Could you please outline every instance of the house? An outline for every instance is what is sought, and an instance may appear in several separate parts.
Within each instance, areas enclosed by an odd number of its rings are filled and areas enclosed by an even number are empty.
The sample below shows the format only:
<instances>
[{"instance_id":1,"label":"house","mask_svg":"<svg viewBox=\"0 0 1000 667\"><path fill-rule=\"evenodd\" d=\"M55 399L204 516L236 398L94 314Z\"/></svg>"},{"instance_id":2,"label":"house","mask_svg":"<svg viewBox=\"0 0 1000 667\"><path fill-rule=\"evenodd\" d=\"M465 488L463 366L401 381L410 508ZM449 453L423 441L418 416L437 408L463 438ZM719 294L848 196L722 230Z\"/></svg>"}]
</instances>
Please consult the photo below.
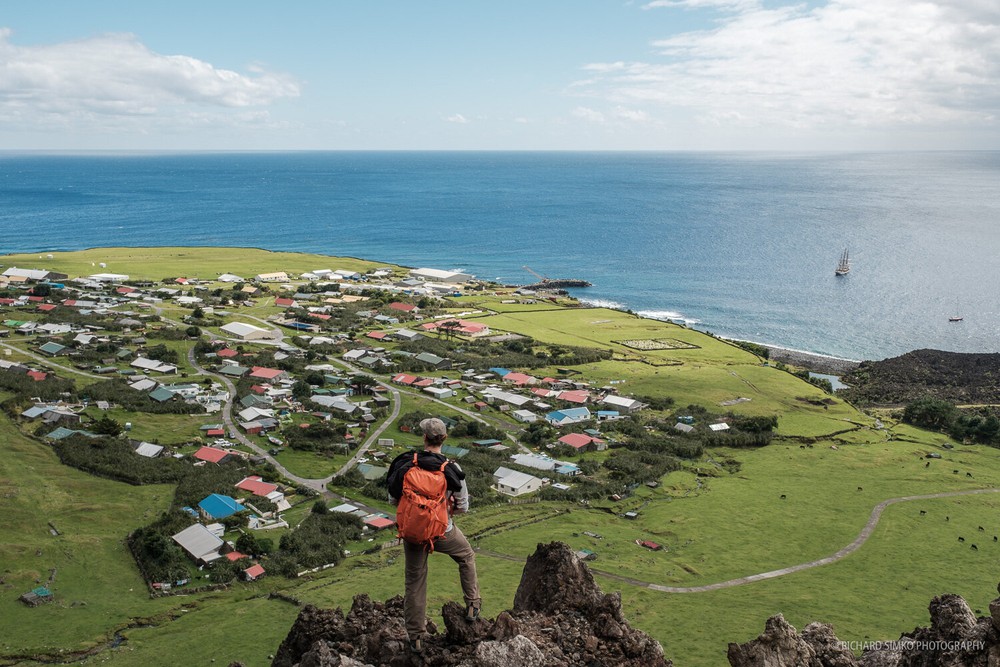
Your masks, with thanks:
<instances>
[{"instance_id":1,"label":"house","mask_svg":"<svg viewBox=\"0 0 1000 667\"><path fill-rule=\"evenodd\" d=\"M221 331L230 336L245 341L268 339L275 337L271 331L253 325L240 322L232 322L220 327Z\"/></svg>"},{"instance_id":2,"label":"house","mask_svg":"<svg viewBox=\"0 0 1000 667\"><path fill-rule=\"evenodd\" d=\"M497 491L505 495L514 497L533 492L541 488L542 484L542 480L526 473L515 471L503 467L499 467L494 473L494 484Z\"/></svg>"},{"instance_id":3,"label":"house","mask_svg":"<svg viewBox=\"0 0 1000 667\"><path fill-rule=\"evenodd\" d=\"M249 582L255 581L265 574L265 569L258 563L242 571L244 579Z\"/></svg>"},{"instance_id":4,"label":"house","mask_svg":"<svg viewBox=\"0 0 1000 667\"><path fill-rule=\"evenodd\" d=\"M365 525L375 530L383 530L391 527L395 525L394 521L385 517L375 515L367 516L364 520Z\"/></svg>"},{"instance_id":5,"label":"house","mask_svg":"<svg viewBox=\"0 0 1000 667\"><path fill-rule=\"evenodd\" d=\"M245 507L232 497L219 494L211 494L198 503L198 507L207 518L215 520L219 520L245 510Z\"/></svg>"},{"instance_id":6,"label":"house","mask_svg":"<svg viewBox=\"0 0 1000 667\"><path fill-rule=\"evenodd\" d=\"M244 367L234 364L225 364L217 370L219 374L229 377L238 378L250 372L249 368Z\"/></svg>"},{"instance_id":7,"label":"house","mask_svg":"<svg viewBox=\"0 0 1000 667\"><path fill-rule=\"evenodd\" d=\"M55 356L64 352L68 347L55 342L47 342L39 347L39 351L48 356Z\"/></svg>"},{"instance_id":8,"label":"house","mask_svg":"<svg viewBox=\"0 0 1000 667\"><path fill-rule=\"evenodd\" d=\"M16 267L10 267L4 271L2 275L11 278L11 277L22 278L30 282L53 281L64 280L68 278L67 274L46 270L21 269Z\"/></svg>"},{"instance_id":9,"label":"house","mask_svg":"<svg viewBox=\"0 0 1000 667\"><path fill-rule=\"evenodd\" d=\"M399 373L390 380L397 384L408 386L414 384L419 379L415 376L403 373Z\"/></svg>"},{"instance_id":10,"label":"house","mask_svg":"<svg viewBox=\"0 0 1000 667\"><path fill-rule=\"evenodd\" d=\"M400 302L392 302L387 307L391 309L400 312L414 315L418 314L420 309L416 305Z\"/></svg>"},{"instance_id":11,"label":"house","mask_svg":"<svg viewBox=\"0 0 1000 667\"><path fill-rule=\"evenodd\" d=\"M446 318L438 321L426 323L420 327L428 331L440 329L447 332L452 333L459 334L470 337L479 337L491 334L489 327L482 323L459 319Z\"/></svg>"},{"instance_id":12,"label":"house","mask_svg":"<svg viewBox=\"0 0 1000 667\"><path fill-rule=\"evenodd\" d=\"M571 433L563 436L558 439L559 443L570 446L580 452L589 451L599 451L607 448L606 441L583 433Z\"/></svg>"},{"instance_id":13,"label":"house","mask_svg":"<svg viewBox=\"0 0 1000 667\"><path fill-rule=\"evenodd\" d=\"M695 430L694 426L678 421L673 428L677 431L684 433L690 433Z\"/></svg>"},{"instance_id":14,"label":"house","mask_svg":"<svg viewBox=\"0 0 1000 667\"><path fill-rule=\"evenodd\" d=\"M135 450L138 455L149 458L156 458L163 452L164 448L163 446L145 442L140 442Z\"/></svg>"},{"instance_id":15,"label":"house","mask_svg":"<svg viewBox=\"0 0 1000 667\"><path fill-rule=\"evenodd\" d=\"M636 540L636 544L640 546L654 551L658 551L663 549L663 546L658 543L648 540Z\"/></svg>"},{"instance_id":16,"label":"house","mask_svg":"<svg viewBox=\"0 0 1000 667\"><path fill-rule=\"evenodd\" d=\"M443 399L451 397L455 395L455 393L451 388L428 386L422 389L422 391L429 394L438 399Z\"/></svg>"},{"instance_id":17,"label":"house","mask_svg":"<svg viewBox=\"0 0 1000 667\"><path fill-rule=\"evenodd\" d=\"M228 273L223 273L216 279L218 282L233 283L240 283L244 282L244 279L236 275Z\"/></svg>"},{"instance_id":18,"label":"house","mask_svg":"<svg viewBox=\"0 0 1000 667\"><path fill-rule=\"evenodd\" d=\"M148 394L150 398L158 403L164 403L174 399L176 397L175 394L165 387L161 386L155 389Z\"/></svg>"},{"instance_id":19,"label":"house","mask_svg":"<svg viewBox=\"0 0 1000 667\"><path fill-rule=\"evenodd\" d=\"M582 407L580 408L572 408L554 411L546 414L545 419L551 424L558 427L582 422L590 420L592 417L588 408Z\"/></svg>"},{"instance_id":20,"label":"house","mask_svg":"<svg viewBox=\"0 0 1000 667\"><path fill-rule=\"evenodd\" d=\"M143 357L138 357L130 362L130 366L143 371L160 373L165 374L173 374L177 372L177 367L154 359L150 359Z\"/></svg>"},{"instance_id":21,"label":"house","mask_svg":"<svg viewBox=\"0 0 1000 667\"><path fill-rule=\"evenodd\" d=\"M609 395L600 400L601 403L622 413L629 414L633 413L647 406L639 401L632 399L614 395Z\"/></svg>"},{"instance_id":22,"label":"house","mask_svg":"<svg viewBox=\"0 0 1000 667\"><path fill-rule=\"evenodd\" d=\"M260 476L247 476L234 486L242 490L248 491L257 496L266 497L270 494L278 490L278 485L264 482Z\"/></svg>"},{"instance_id":23,"label":"house","mask_svg":"<svg viewBox=\"0 0 1000 667\"><path fill-rule=\"evenodd\" d=\"M202 447L193 454L193 457L199 460L214 463L221 463L229 454L229 453L221 449L205 446Z\"/></svg>"},{"instance_id":24,"label":"house","mask_svg":"<svg viewBox=\"0 0 1000 667\"><path fill-rule=\"evenodd\" d=\"M429 365L437 370L446 370L452 368L452 363L450 359L443 358L437 355L427 352L423 352L414 357L415 360Z\"/></svg>"},{"instance_id":25,"label":"house","mask_svg":"<svg viewBox=\"0 0 1000 667\"><path fill-rule=\"evenodd\" d=\"M276 297L274 302L276 307L287 308L298 308L298 303L294 299L283 297Z\"/></svg>"},{"instance_id":26,"label":"house","mask_svg":"<svg viewBox=\"0 0 1000 667\"><path fill-rule=\"evenodd\" d=\"M538 379L530 375L517 372L509 372L503 376L503 382L512 383L518 386L532 385L538 383Z\"/></svg>"},{"instance_id":27,"label":"house","mask_svg":"<svg viewBox=\"0 0 1000 667\"><path fill-rule=\"evenodd\" d=\"M533 423L538 420L538 415L528 410L521 409L521 410L512 411L511 414L516 420L522 423Z\"/></svg>"},{"instance_id":28,"label":"house","mask_svg":"<svg viewBox=\"0 0 1000 667\"><path fill-rule=\"evenodd\" d=\"M525 405L531 402L532 398L513 393L504 391L494 387L490 387L483 391L482 394L485 400L490 403L501 402L509 404L517 408L521 408Z\"/></svg>"},{"instance_id":29,"label":"house","mask_svg":"<svg viewBox=\"0 0 1000 667\"><path fill-rule=\"evenodd\" d=\"M272 384L289 378L288 372L278 369L254 366L251 370L250 377L259 380Z\"/></svg>"},{"instance_id":30,"label":"house","mask_svg":"<svg viewBox=\"0 0 1000 667\"><path fill-rule=\"evenodd\" d=\"M406 329L400 329L393 332L393 336L398 339L405 342L414 341L423 337L420 333Z\"/></svg>"},{"instance_id":31,"label":"house","mask_svg":"<svg viewBox=\"0 0 1000 667\"><path fill-rule=\"evenodd\" d=\"M515 464L543 471L553 471L559 462L549 457L532 454L517 454L510 457Z\"/></svg>"},{"instance_id":32,"label":"house","mask_svg":"<svg viewBox=\"0 0 1000 667\"><path fill-rule=\"evenodd\" d=\"M720 422L722 423L710 424L709 427L713 432L722 432L726 431L730 429L729 424L724 422Z\"/></svg>"},{"instance_id":33,"label":"house","mask_svg":"<svg viewBox=\"0 0 1000 667\"><path fill-rule=\"evenodd\" d=\"M273 283L289 282L289 278L286 272L274 272L270 273L266 273L258 274L254 277L254 281L258 282Z\"/></svg>"},{"instance_id":34,"label":"house","mask_svg":"<svg viewBox=\"0 0 1000 667\"><path fill-rule=\"evenodd\" d=\"M235 357L239 355L239 351L226 347L224 347L216 351L216 356L220 358L226 359Z\"/></svg>"},{"instance_id":35,"label":"house","mask_svg":"<svg viewBox=\"0 0 1000 667\"><path fill-rule=\"evenodd\" d=\"M171 537L195 562L202 564L211 562L221 557L219 551L225 543L223 539L215 535L200 523L195 523Z\"/></svg>"},{"instance_id":36,"label":"house","mask_svg":"<svg viewBox=\"0 0 1000 667\"><path fill-rule=\"evenodd\" d=\"M274 418L274 410L267 408L249 407L240 411L238 414L240 420L246 422L254 421L263 418Z\"/></svg>"},{"instance_id":37,"label":"house","mask_svg":"<svg viewBox=\"0 0 1000 667\"><path fill-rule=\"evenodd\" d=\"M382 341L388 338L388 334L384 332L380 331L372 331L365 335L372 339Z\"/></svg>"},{"instance_id":38,"label":"house","mask_svg":"<svg viewBox=\"0 0 1000 667\"><path fill-rule=\"evenodd\" d=\"M584 390L570 390L559 392L557 399L580 405L587 403L590 399L590 393Z\"/></svg>"}]
</instances>

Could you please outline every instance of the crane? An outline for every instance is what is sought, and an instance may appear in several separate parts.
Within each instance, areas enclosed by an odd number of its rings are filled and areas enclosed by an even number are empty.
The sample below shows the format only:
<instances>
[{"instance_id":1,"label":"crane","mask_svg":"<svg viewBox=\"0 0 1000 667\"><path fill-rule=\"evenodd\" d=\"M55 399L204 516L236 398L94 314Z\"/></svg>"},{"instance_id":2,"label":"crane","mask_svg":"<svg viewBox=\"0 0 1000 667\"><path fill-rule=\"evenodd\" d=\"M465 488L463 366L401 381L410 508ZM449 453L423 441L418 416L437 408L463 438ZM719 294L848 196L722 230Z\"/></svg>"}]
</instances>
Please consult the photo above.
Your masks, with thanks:
<instances>
[{"instance_id":1,"label":"crane","mask_svg":"<svg viewBox=\"0 0 1000 667\"><path fill-rule=\"evenodd\" d=\"M526 265L521 267L537 278L541 282L548 282L548 278L539 274Z\"/></svg>"}]
</instances>

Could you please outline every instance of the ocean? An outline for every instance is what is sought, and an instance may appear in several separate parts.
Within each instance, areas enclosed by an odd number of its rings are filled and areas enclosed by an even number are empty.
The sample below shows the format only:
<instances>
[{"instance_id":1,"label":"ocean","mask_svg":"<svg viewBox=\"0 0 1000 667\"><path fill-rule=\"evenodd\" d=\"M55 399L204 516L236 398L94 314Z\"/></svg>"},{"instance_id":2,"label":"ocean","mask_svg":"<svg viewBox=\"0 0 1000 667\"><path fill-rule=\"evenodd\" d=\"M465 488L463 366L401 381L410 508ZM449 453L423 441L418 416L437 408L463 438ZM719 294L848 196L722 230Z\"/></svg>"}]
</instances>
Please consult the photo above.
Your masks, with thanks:
<instances>
[{"instance_id":1,"label":"ocean","mask_svg":"<svg viewBox=\"0 0 1000 667\"><path fill-rule=\"evenodd\" d=\"M852 359L880 359L922 347L971 352L1000 352L1000 152L955 152L866 154L711 153L334 152L287 153L111 154L0 154L0 253L82 249L96 246L225 245L355 256L412 266L464 269L480 277L514 283L534 282L526 267L547 277L589 279L595 286L572 292L591 303L629 309L648 316L680 321L715 334ZM852 270L846 277L833 276L843 250L850 251Z\"/></svg>"}]
</instances>

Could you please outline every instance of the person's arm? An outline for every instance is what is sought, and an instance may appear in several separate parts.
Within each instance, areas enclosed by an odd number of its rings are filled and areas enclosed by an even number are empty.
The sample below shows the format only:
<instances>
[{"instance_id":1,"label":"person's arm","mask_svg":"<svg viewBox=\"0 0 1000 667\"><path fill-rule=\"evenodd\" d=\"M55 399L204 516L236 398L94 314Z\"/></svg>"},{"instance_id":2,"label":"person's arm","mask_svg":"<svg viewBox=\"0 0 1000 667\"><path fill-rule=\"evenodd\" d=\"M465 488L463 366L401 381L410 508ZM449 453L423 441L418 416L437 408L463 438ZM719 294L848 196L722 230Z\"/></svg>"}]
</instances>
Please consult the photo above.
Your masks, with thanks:
<instances>
[{"instance_id":1,"label":"person's arm","mask_svg":"<svg viewBox=\"0 0 1000 667\"><path fill-rule=\"evenodd\" d=\"M454 480L449 479L449 488L452 492L452 513L456 514L465 513L469 510L469 504L470 498L464 472L461 469L456 462L450 462L447 468L454 468ZM458 489L454 488L456 480Z\"/></svg>"},{"instance_id":2,"label":"person's arm","mask_svg":"<svg viewBox=\"0 0 1000 667\"><path fill-rule=\"evenodd\" d=\"M408 460L401 455L394 459L390 466L387 476L386 483L390 501L393 505L397 505L402 494L402 487L403 477L407 468L406 464Z\"/></svg>"}]
</instances>

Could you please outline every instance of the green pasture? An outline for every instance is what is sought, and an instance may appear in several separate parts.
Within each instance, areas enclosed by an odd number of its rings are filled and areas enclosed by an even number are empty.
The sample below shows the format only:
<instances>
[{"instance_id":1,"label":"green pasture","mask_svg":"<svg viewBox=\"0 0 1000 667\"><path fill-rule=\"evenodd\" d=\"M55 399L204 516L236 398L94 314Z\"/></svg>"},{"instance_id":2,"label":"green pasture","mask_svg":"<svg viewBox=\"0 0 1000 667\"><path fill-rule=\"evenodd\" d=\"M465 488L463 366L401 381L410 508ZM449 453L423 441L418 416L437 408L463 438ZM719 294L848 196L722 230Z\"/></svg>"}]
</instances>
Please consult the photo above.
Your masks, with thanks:
<instances>
[{"instance_id":1,"label":"green pasture","mask_svg":"<svg viewBox=\"0 0 1000 667\"><path fill-rule=\"evenodd\" d=\"M828 556L855 539L876 503L894 497L1000 486L1000 450L977 447L960 447L940 460L925 460L926 445L893 442L876 445L840 445L834 451L827 442L810 448L777 443L758 450L721 450L710 453L715 460L729 456L742 462L742 469L734 475L720 470L719 477L702 478L702 487L684 498L670 488L691 489L690 473L679 472L666 476L660 489L639 488L638 497L612 506L618 514L630 509L640 512L636 520L627 520L605 510L576 508L567 516L481 540L481 547L515 556L542 539L558 539L578 548L593 548L602 555L594 567L624 576L672 586L703 585L784 567ZM665 552L649 552L634 545L635 539L649 539L668 546ZM600 542L580 535L586 529L605 536Z\"/></svg>"},{"instance_id":2,"label":"green pasture","mask_svg":"<svg viewBox=\"0 0 1000 667\"><path fill-rule=\"evenodd\" d=\"M172 487L160 485L139 487L97 478L61 465L47 446L22 436L9 421L0 419L0 492L4 518L0 526L0 590L0 653L7 655L88 648L109 639L114 630L134 619L154 615L170 606L168 602L150 601L144 584L123 542L129 529L148 523L168 506L173 493ZM32 609L17 600L19 595L49 581L53 569L56 575L50 586L55 601ZM50 532L49 521L60 531L58 537Z\"/></svg>"},{"instance_id":3,"label":"green pasture","mask_svg":"<svg viewBox=\"0 0 1000 667\"><path fill-rule=\"evenodd\" d=\"M42 268L67 274L71 277L84 276L100 272L124 273L134 280L158 280L168 277L185 277L211 281L223 273L233 273L247 279L261 273L280 272L299 273L321 268L344 269L362 272L387 265L379 262L349 258L290 252L275 252L254 248L210 247L120 247L116 248L98 248L80 251L64 252L13 254L0 256L0 263L6 266L17 266L25 268ZM103 268L98 265L102 262L108 265Z\"/></svg>"}]
</instances>

